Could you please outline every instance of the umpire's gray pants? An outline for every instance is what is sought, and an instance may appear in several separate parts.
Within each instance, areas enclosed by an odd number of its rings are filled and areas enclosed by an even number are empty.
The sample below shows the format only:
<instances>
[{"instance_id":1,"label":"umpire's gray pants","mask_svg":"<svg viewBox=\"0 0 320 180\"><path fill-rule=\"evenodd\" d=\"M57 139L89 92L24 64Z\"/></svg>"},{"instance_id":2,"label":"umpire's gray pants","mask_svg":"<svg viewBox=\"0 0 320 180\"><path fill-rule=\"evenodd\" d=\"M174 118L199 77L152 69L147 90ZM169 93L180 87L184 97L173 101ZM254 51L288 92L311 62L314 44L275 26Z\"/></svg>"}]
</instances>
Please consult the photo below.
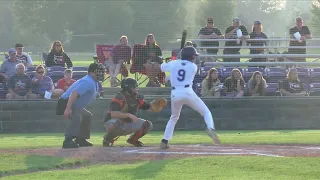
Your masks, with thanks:
<instances>
[{"instance_id":1,"label":"umpire's gray pants","mask_svg":"<svg viewBox=\"0 0 320 180\"><path fill-rule=\"evenodd\" d=\"M113 127L111 131L110 129L111 132L106 132L108 133L111 133L113 137L119 136L123 136L131 134L141 129L144 122L145 124L146 120L140 118L139 117L137 122L123 122L122 120L116 119L111 119L104 123L104 127L105 127L107 131L111 128L109 127ZM149 128L150 131L152 128L152 123Z\"/></svg>"},{"instance_id":2,"label":"umpire's gray pants","mask_svg":"<svg viewBox=\"0 0 320 180\"><path fill-rule=\"evenodd\" d=\"M72 108L71 118L69 120L65 134L65 137L72 138L78 138L89 139L90 137L91 122L93 115L89 111L84 108L82 109Z\"/></svg>"}]
</instances>

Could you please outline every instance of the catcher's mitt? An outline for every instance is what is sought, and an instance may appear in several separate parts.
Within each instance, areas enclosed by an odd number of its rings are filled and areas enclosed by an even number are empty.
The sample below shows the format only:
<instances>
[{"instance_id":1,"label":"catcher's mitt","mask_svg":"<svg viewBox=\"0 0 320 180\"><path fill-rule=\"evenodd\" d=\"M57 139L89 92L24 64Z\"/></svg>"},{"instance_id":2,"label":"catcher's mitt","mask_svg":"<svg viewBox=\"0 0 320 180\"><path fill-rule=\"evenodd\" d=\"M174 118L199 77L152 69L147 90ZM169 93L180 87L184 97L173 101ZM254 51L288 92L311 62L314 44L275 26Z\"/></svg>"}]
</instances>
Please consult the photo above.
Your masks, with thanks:
<instances>
[{"instance_id":1,"label":"catcher's mitt","mask_svg":"<svg viewBox=\"0 0 320 180\"><path fill-rule=\"evenodd\" d=\"M164 98L157 98L153 100L150 104L151 106L151 110L154 112L158 112L162 111L162 110L167 104L167 100Z\"/></svg>"}]
</instances>

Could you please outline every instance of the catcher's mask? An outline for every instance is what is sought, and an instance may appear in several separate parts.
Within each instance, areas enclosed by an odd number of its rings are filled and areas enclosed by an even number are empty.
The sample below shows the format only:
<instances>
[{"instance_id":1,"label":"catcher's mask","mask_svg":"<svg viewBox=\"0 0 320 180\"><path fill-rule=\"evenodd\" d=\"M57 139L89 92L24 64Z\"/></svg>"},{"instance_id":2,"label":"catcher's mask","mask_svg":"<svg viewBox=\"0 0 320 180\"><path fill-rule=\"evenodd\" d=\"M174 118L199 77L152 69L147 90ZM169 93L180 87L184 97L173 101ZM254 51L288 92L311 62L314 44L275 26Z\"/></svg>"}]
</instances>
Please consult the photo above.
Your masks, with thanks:
<instances>
[{"instance_id":1,"label":"catcher's mask","mask_svg":"<svg viewBox=\"0 0 320 180\"><path fill-rule=\"evenodd\" d=\"M96 75L97 81L103 81L105 77L106 70L104 65L100 63L94 63L90 64L90 65L88 69L88 73L92 72L93 73Z\"/></svg>"},{"instance_id":2,"label":"catcher's mask","mask_svg":"<svg viewBox=\"0 0 320 180\"><path fill-rule=\"evenodd\" d=\"M138 84L136 80L132 78L126 78L121 81L121 86L122 90L128 93L132 96L137 95L138 91Z\"/></svg>"}]
</instances>

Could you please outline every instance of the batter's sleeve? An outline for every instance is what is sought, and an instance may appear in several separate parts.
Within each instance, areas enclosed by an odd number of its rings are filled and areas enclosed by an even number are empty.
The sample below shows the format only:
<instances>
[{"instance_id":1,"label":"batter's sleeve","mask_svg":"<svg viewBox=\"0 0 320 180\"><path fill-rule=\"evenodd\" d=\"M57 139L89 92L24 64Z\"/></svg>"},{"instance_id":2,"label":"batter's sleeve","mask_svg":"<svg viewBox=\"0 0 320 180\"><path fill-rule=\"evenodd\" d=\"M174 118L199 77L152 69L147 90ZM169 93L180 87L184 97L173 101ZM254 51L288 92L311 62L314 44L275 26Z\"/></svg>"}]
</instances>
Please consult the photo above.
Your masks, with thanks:
<instances>
[{"instance_id":1,"label":"batter's sleeve","mask_svg":"<svg viewBox=\"0 0 320 180\"><path fill-rule=\"evenodd\" d=\"M169 72L171 68L171 64L174 62L171 61L167 63L163 62L160 67L161 67L161 71L164 72Z\"/></svg>"}]
</instances>

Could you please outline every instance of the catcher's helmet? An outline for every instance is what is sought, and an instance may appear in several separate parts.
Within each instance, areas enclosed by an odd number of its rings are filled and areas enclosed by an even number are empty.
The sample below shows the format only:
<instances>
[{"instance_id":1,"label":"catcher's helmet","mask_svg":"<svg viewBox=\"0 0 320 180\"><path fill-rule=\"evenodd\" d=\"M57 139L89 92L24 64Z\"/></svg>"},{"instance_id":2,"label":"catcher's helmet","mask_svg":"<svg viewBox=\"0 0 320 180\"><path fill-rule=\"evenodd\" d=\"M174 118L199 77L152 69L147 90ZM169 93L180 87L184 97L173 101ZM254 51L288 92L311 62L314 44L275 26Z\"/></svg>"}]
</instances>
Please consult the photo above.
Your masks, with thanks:
<instances>
[{"instance_id":1,"label":"catcher's helmet","mask_svg":"<svg viewBox=\"0 0 320 180\"><path fill-rule=\"evenodd\" d=\"M106 70L104 65L100 63L92 63L89 65L88 72L88 73L93 72L91 73L95 73L98 81L103 81L105 77Z\"/></svg>"},{"instance_id":2,"label":"catcher's helmet","mask_svg":"<svg viewBox=\"0 0 320 180\"><path fill-rule=\"evenodd\" d=\"M136 94L137 93L136 90L138 86L138 85L137 81L133 78L127 77L129 78L124 78L121 82L121 86L122 90L127 92L132 95Z\"/></svg>"}]
</instances>

